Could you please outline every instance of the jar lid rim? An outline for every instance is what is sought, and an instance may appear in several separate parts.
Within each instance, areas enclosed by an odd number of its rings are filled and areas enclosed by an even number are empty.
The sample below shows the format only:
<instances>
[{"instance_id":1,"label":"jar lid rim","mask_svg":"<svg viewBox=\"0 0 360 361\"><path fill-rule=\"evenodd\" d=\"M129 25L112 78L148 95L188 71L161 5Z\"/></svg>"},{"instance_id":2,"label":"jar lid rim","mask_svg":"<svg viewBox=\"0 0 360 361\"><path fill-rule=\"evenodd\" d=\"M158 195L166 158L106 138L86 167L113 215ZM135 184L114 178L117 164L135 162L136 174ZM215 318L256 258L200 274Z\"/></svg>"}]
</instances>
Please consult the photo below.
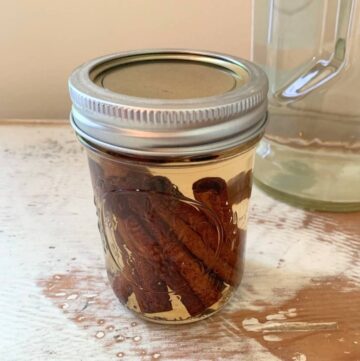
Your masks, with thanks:
<instances>
[{"instance_id":1,"label":"jar lid rim","mask_svg":"<svg viewBox=\"0 0 360 361\"><path fill-rule=\"evenodd\" d=\"M213 52L175 49L153 49L112 54L95 59L76 68L69 78L69 90L73 105L71 118L75 131L90 140L100 142L107 148L119 147L119 151L138 152L160 152L165 149L174 148L173 152L190 151L184 148L208 145L208 152L212 149L211 145L228 140L230 145L236 137L242 144L253 137L253 132L258 132L266 111L268 83L265 73L256 65L246 60ZM192 97L186 97L190 93Z\"/></svg>"}]
</instances>

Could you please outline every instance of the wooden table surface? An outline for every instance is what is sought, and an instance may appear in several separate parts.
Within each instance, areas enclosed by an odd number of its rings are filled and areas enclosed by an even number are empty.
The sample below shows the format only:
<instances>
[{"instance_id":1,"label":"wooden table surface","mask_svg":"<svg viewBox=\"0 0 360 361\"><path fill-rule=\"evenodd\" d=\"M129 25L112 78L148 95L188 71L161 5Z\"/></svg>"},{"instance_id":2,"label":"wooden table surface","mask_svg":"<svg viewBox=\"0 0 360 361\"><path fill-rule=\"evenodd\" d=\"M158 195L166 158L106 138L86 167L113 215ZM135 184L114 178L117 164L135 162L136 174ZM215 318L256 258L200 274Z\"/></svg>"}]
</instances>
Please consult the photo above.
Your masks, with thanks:
<instances>
[{"instance_id":1,"label":"wooden table surface","mask_svg":"<svg viewBox=\"0 0 360 361\"><path fill-rule=\"evenodd\" d=\"M1 121L0 129L0 361L83 360L220 360L267 361L279 360L300 361L360 361L360 213L338 214L307 212L273 200L259 190L254 188L250 211L246 257L246 269L241 287L228 306L211 318L191 325L167 326L148 323L138 319L119 304L108 285L85 155L66 122L21 122Z\"/></svg>"}]
</instances>

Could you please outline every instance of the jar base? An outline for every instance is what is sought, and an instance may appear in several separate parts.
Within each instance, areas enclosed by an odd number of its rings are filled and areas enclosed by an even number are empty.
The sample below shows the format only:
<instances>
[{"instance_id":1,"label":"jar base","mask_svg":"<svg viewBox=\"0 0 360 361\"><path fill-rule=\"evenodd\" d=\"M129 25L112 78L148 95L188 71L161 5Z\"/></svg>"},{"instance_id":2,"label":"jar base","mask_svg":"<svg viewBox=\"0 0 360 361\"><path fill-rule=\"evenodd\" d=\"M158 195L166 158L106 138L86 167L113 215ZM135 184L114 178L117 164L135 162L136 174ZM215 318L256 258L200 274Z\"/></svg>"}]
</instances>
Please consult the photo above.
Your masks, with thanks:
<instances>
[{"instance_id":1,"label":"jar base","mask_svg":"<svg viewBox=\"0 0 360 361\"><path fill-rule=\"evenodd\" d=\"M360 211L360 203L352 203L330 202L325 202L317 200L304 198L295 196L291 194L285 193L273 188L268 186L255 177L254 182L258 187L272 197L278 200L286 203L295 207L304 209L310 211L318 211L339 213L352 212Z\"/></svg>"},{"instance_id":2,"label":"jar base","mask_svg":"<svg viewBox=\"0 0 360 361\"><path fill-rule=\"evenodd\" d=\"M276 143L265 139L261 143L257 150L254 174L255 184L267 193L275 198L295 206L311 210L338 212L350 212L360 210L360 184L356 175L360 174L360 168L359 155L328 151L324 149L315 150L301 149Z\"/></svg>"},{"instance_id":3,"label":"jar base","mask_svg":"<svg viewBox=\"0 0 360 361\"><path fill-rule=\"evenodd\" d=\"M180 319L176 320L169 320L163 319L159 317L150 317L143 314L137 312L126 305L122 304L124 307L137 317L145 321L158 324L169 325L180 325L194 323L208 318L214 315L220 311L228 304L232 297L232 293L224 297L218 302L213 307L215 308L210 308L202 314L187 319L181 320Z\"/></svg>"}]
</instances>

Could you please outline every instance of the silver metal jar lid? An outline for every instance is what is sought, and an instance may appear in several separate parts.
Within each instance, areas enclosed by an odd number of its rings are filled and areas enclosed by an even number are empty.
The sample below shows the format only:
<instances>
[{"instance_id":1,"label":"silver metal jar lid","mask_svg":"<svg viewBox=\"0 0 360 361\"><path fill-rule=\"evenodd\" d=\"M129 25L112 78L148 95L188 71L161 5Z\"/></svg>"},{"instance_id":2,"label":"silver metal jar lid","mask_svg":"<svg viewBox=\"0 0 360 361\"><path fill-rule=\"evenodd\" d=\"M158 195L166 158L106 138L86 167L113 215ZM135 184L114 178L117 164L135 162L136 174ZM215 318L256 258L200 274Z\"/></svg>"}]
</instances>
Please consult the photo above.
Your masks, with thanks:
<instances>
[{"instance_id":1,"label":"silver metal jar lid","mask_svg":"<svg viewBox=\"0 0 360 361\"><path fill-rule=\"evenodd\" d=\"M86 140L107 149L123 153L145 156L187 156L204 155L238 146L253 139L263 132L266 120L268 81L265 73L257 66L249 61L221 54L200 51L184 50L164 49L119 53L98 58L82 65L73 71L69 79L70 96L72 101L71 122L76 132Z\"/></svg>"}]
</instances>

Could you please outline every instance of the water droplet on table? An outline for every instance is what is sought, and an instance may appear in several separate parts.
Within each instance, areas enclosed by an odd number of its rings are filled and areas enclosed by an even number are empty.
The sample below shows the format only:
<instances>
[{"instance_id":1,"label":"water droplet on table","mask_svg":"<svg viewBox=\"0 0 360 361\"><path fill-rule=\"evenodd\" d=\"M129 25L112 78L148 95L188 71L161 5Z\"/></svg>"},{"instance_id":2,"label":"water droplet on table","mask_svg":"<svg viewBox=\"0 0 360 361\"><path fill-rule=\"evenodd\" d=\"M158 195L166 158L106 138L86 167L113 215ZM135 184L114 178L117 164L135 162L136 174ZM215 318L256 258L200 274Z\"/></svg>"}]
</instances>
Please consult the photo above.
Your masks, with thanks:
<instances>
[{"instance_id":1,"label":"water droplet on table","mask_svg":"<svg viewBox=\"0 0 360 361\"><path fill-rule=\"evenodd\" d=\"M114 336L115 341L118 342L123 342L125 339L125 337L121 335L116 335L118 336Z\"/></svg>"},{"instance_id":2,"label":"water droplet on table","mask_svg":"<svg viewBox=\"0 0 360 361\"><path fill-rule=\"evenodd\" d=\"M78 298L78 294L72 294L68 296L67 299L70 300L74 300Z\"/></svg>"},{"instance_id":3,"label":"water droplet on table","mask_svg":"<svg viewBox=\"0 0 360 361\"><path fill-rule=\"evenodd\" d=\"M61 297L66 296L66 293L64 292L57 292L59 293L55 293L56 298L57 297Z\"/></svg>"},{"instance_id":4,"label":"water droplet on table","mask_svg":"<svg viewBox=\"0 0 360 361\"><path fill-rule=\"evenodd\" d=\"M98 331L95 336L96 338L100 339L104 337L105 335L106 334L102 331Z\"/></svg>"}]
</instances>

